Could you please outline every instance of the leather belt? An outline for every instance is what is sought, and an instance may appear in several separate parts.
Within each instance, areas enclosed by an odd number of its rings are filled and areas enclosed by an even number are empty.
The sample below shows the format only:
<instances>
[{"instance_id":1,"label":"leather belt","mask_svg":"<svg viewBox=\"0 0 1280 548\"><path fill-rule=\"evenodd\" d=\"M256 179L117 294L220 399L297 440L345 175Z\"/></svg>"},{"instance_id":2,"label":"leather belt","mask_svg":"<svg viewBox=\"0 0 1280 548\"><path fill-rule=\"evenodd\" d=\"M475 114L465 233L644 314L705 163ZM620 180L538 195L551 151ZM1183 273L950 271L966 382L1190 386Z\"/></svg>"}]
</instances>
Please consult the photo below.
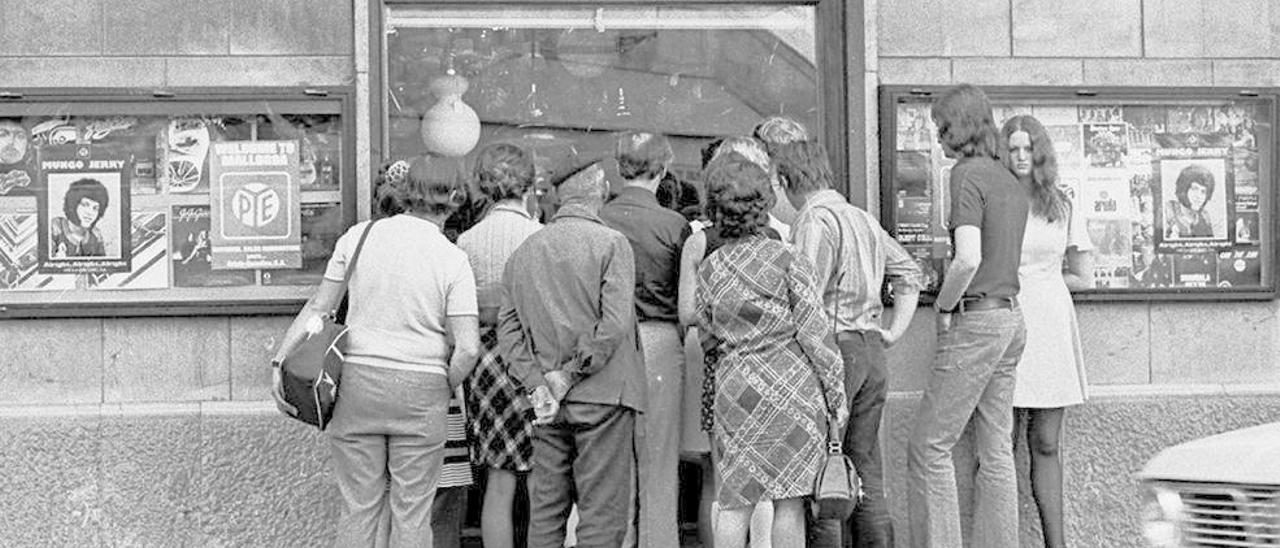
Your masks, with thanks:
<instances>
[{"instance_id":1,"label":"leather belt","mask_svg":"<svg viewBox=\"0 0 1280 548\"><path fill-rule=\"evenodd\" d=\"M1000 309L1014 309L1017 305L1016 298L1012 297L985 297L981 298L963 298L956 307L955 312L961 314L968 312L973 312Z\"/></svg>"}]
</instances>

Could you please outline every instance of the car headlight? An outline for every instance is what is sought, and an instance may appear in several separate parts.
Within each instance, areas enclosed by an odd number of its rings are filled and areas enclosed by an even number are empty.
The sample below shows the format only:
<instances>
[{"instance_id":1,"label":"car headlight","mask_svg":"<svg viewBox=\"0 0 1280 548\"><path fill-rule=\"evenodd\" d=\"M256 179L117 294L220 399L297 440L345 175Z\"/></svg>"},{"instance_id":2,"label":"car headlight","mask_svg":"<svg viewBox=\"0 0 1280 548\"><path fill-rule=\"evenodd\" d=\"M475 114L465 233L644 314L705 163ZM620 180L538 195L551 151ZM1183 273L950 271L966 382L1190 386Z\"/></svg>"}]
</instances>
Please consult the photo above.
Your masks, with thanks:
<instances>
[{"instance_id":1,"label":"car headlight","mask_svg":"<svg viewBox=\"0 0 1280 548\"><path fill-rule=\"evenodd\" d=\"M1177 492L1161 486L1150 485L1145 489L1144 496L1143 515L1144 535L1149 545L1154 548L1177 548L1182 546L1182 529L1185 517L1183 504L1180 496Z\"/></svg>"}]
</instances>

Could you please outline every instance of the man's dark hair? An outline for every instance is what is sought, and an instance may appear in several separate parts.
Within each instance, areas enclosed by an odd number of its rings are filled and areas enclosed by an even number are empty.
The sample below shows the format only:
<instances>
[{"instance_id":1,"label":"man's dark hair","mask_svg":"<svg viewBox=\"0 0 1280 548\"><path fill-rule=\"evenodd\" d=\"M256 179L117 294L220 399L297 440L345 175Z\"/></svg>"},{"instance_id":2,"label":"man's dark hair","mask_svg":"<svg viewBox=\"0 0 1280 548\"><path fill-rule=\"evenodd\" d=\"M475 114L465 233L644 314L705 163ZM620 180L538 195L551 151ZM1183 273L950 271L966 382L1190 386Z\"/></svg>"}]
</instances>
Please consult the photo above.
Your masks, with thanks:
<instances>
[{"instance_id":1,"label":"man's dark hair","mask_svg":"<svg viewBox=\"0 0 1280 548\"><path fill-rule=\"evenodd\" d=\"M965 157L980 157L999 158L998 145L999 133L995 125L989 100L983 91L971 84L961 84L944 91L932 106L932 117L936 125L940 141L943 147Z\"/></svg>"}]
</instances>

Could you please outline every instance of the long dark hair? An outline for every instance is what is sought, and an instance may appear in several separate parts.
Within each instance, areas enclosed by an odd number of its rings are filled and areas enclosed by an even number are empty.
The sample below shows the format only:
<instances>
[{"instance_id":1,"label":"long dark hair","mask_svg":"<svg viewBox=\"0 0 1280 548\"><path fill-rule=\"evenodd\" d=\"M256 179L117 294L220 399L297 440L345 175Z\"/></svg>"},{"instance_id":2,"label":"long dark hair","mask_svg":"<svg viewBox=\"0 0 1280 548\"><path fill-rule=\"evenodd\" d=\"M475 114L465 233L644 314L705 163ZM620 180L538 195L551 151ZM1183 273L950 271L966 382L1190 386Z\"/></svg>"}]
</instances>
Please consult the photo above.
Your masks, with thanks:
<instances>
[{"instance_id":1,"label":"long dark hair","mask_svg":"<svg viewBox=\"0 0 1280 548\"><path fill-rule=\"evenodd\" d=\"M1012 160L1009 153L1009 138L1018 131L1026 132L1030 138L1032 155L1031 176L1032 212L1050 223L1066 218L1070 211L1070 203L1066 195L1058 186L1058 170L1056 156L1052 142L1041 122L1029 115L1017 115L1006 121L1001 131L1001 159L1006 167L1013 171Z\"/></svg>"},{"instance_id":2,"label":"long dark hair","mask_svg":"<svg viewBox=\"0 0 1280 548\"><path fill-rule=\"evenodd\" d=\"M998 133L993 119L992 110L987 96L981 89L969 84L959 84L943 92L933 105L931 115L937 127L940 140L944 147L955 152L964 157L983 157L998 158Z\"/></svg>"}]
</instances>

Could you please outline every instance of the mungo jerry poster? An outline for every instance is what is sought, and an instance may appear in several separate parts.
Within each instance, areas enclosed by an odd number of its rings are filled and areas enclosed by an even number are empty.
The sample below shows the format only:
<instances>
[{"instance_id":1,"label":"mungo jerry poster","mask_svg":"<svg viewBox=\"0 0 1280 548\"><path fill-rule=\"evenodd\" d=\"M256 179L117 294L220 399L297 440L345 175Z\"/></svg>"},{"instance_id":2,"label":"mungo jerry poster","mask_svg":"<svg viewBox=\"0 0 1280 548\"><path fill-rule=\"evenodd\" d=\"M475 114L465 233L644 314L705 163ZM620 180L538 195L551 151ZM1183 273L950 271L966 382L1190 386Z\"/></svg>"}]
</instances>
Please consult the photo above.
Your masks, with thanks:
<instances>
[{"instance_id":1,"label":"mungo jerry poster","mask_svg":"<svg viewBox=\"0 0 1280 548\"><path fill-rule=\"evenodd\" d=\"M37 271L43 274L99 274L129 272L132 250L130 243L130 176L132 168L129 156L112 147L88 145L45 146L39 152L40 187L37 192L40 203L38 210L40 231L39 246L40 265Z\"/></svg>"},{"instance_id":2,"label":"mungo jerry poster","mask_svg":"<svg viewBox=\"0 0 1280 548\"><path fill-rule=\"evenodd\" d=\"M211 213L210 254L212 270L223 270L300 268L302 264L299 161L298 141L294 140L274 140L270 141L229 141L213 143L210 168L213 201Z\"/></svg>"}]
</instances>

